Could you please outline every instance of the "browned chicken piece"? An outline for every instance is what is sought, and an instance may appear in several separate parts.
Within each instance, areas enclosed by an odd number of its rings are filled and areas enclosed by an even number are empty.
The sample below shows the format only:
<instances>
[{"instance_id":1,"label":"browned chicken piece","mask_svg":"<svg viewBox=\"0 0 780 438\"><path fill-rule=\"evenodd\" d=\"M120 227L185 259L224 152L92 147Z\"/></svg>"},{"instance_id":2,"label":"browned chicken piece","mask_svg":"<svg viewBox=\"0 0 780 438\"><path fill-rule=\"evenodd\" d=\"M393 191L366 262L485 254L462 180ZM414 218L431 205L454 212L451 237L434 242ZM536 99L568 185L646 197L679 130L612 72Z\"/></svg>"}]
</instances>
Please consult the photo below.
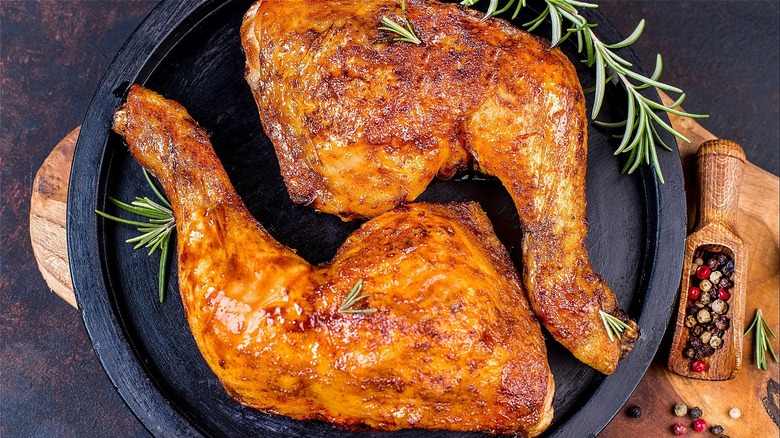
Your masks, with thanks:
<instances>
[{"instance_id":1,"label":"browned chicken piece","mask_svg":"<svg viewBox=\"0 0 780 438\"><path fill-rule=\"evenodd\" d=\"M234 190L205 133L181 105L134 84L124 105L115 113L113 129L125 138L135 159L159 178L173 206L178 236L179 288L192 333L202 354L229 394L244 405L301 419L321 419L343 427L367 426L386 430L418 428L538 435L551 423L554 387L541 331L524 296L519 278L483 211L475 203L440 205L422 203L399 207L368 222L348 238L330 263L314 267L275 240L251 215ZM347 309L340 308L353 287L362 278L361 298Z\"/></svg>"},{"instance_id":2,"label":"browned chicken piece","mask_svg":"<svg viewBox=\"0 0 780 438\"><path fill-rule=\"evenodd\" d=\"M620 358L631 349L639 331L635 323L626 319L609 287L591 267L585 243L587 231L585 185L587 153L585 101L575 70L561 50L547 50L550 44L498 19L481 20L482 13L430 0L407 0L408 18L422 45L403 42L376 43L397 36L377 29L383 16L401 22L400 0L262 0L254 4L245 16L241 35L247 63L246 78L254 93L264 130L272 140L291 199L343 218L372 217L417 197L435 177L446 178L469 167L500 178L515 202L523 227L523 279L536 315L559 342L585 363L608 375L614 371ZM600 310L626 320L630 326L620 339L610 340L600 316Z\"/></svg>"}]
</instances>

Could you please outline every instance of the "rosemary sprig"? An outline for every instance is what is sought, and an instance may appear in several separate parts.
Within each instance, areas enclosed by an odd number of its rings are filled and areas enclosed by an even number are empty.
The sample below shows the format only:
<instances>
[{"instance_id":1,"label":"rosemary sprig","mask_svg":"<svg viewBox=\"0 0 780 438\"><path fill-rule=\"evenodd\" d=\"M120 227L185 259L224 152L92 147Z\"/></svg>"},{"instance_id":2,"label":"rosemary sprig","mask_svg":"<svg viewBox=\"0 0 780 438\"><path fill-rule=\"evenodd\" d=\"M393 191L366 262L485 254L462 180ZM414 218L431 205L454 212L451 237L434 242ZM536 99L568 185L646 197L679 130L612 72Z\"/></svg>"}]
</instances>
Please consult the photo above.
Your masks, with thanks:
<instances>
[{"instance_id":1,"label":"rosemary sprig","mask_svg":"<svg viewBox=\"0 0 780 438\"><path fill-rule=\"evenodd\" d=\"M603 311L599 309L599 313L610 340L610 341L614 341L615 336L619 339L621 339L621 335L625 329L629 328L629 326L618 318Z\"/></svg>"},{"instance_id":2,"label":"rosemary sprig","mask_svg":"<svg viewBox=\"0 0 780 438\"><path fill-rule=\"evenodd\" d=\"M369 297L369 294L358 295L362 289L363 279L359 279L347 295L344 301L337 311L343 313L355 314L358 313L374 313L378 309L374 308L354 309L352 308L356 303Z\"/></svg>"},{"instance_id":3,"label":"rosemary sprig","mask_svg":"<svg viewBox=\"0 0 780 438\"><path fill-rule=\"evenodd\" d=\"M415 33L407 17L405 0L401 0L402 17L401 24L385 16L380 22L384 25L377 28L380 30L391 32L400 36L390 39L392 41L409 42L418 45L422 43ZM388 40L381 40L377 42L385 42Z\"/></svg>"},{"instance_id":4,"label":"rosemary sprig","mask_svg":"<svg viewBox=\"0 0 780 438\"><path fill-rule=\"evenodd\" d=\"M614 154L628 153L629 157L622 171L631 174L642 164L651 164L659 181L663 184L664 180L657 156L657 146L672 150L660 137L657 128L662 128L681 140L690 143L689 139L660 118L656 111L665 112L687 118L705 118L709 115L687 113L678 109L687 95L679 88L659 81L663 67L661 55L657 55L655 69L652 75L648 77L632 70L633 65L615 52L636 42L644 31L645 21L641 20L633 32L621 42L610 44L603 43L594 33L595 23L590 23L579 12L577 8L593 9L599 7L595 3L573 0L545 0L546 9L534 19L522 25L530 32L534 30L549 17L552 26L551 49L573 35L577 38L579 53L585 53L584 63L596 69L596 80L594 100L591 116L595 124L604 128L623 128L623 133L615 137L623 139ZM615 123L596 121L603 103L607 83L622 85L627 94L627 120ZM639 92L649 86L680 95L673 104L667 106L645 97ZM509 0L502 8L498 9L499 0L491 0L484 19L506 12L512 5L516 5L511 18L515 19L527 0ZM460 3L470 7L480 0L464 0ZM572 26L564 29L564 21L568 21Z\"/></svg>"},{"instance_id":5,"label":"rosemary sprig","mask_svg":"<svg viewBox=\"0 0 780 438\"><path fill-rule=\"evenodd\" d=\"M103 217L119 223L135 226L141 234L125 241L134 244L134 250L142 247L149 248L148 255L150 255L159 248L161 253L158 274L158 291L159 301L163 303L166 278L166 269L170 253L169 249L170 239L175 227L175 222L169 201L162 194L153 183L148 172L143 168L144 176L155 194L162 204L153 201L147 197L137 197L129 204L118 200L112 197L108 197L109 201L122 210L147 218L149 222L143 222L125 219L98 210L94 212Z\"/></svg>"},{"instance_id":6,"label":"rosemary sprig","mask_svg":"<svg viewBox=\"0 0 780 438\"><path fill-rule=\"evenodd\" d=\"M766 353L768 350L776 364L778 360L767 334L767 332L774 338L778 338L777 337L763 317L761 309L757 309L756 314L751 324L744 334L746 337L754 328L756 329L755 338L755 343L756 365L758 369L767 370Z\"/></svg>"}]
</instances>

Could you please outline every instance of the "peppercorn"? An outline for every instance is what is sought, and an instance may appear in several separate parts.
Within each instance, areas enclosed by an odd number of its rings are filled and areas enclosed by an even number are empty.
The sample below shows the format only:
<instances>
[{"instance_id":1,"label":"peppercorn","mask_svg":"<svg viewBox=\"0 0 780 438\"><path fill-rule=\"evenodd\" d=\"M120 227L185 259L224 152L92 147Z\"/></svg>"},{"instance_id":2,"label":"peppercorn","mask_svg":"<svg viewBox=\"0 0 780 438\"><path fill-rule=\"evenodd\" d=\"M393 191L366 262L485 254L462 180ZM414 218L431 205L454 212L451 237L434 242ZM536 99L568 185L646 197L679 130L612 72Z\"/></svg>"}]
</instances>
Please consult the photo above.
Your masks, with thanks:
<instances>
[{"instance_id":1,"label":"peppercorn","mask_svg":"<svg viewBox=\"0 0 780 438\"><path fill-rule=\"evenodd\" d=\"M693 362L691 367L693 371L698 373L707 371L707 367L706 363L701 360L697 360ZM693 410L691 410L691 415L693 416ZM693 417L695 418L700 418L698 417ZM701 410L698 411L701 412ZM693 408L696 409L698 408Z\"/></svg>"},{"instance_id":2,"label":"peppercorn","mask_svg":"<svg viewBox=\"0 0 780 438\"><path fill-rule=\"evenodd\" d=\"M712 425L711 431L714 435L718 435L719 436L723 434L724 430L724 428L720 425L714 425L713 427Z\"/></svg>"},{"instance_id":3,"label":"peppercorn","mask_svg":"<svg viewBox=\"0 0 780 438\"><path fill-rule=\"evenodd\" d=\"M721 278L721 279L718 284L718 285L720 288L729 289L732 285L731 281L727 278Z\"/></svg>"},{"instance_id":4,"label":"peppercorn","mask_svg":"<svg viewBox=\"0 0 780 438\"><path fill-rule=\"evenodd\" d=\"M685 319L685 326L688 328L692 328L696 326L697 322L695 317L691 315L687 315Z\"/></svg>"},{"instance_id":5,"label":"peppercorn","mask_svg":"<svg viewBox=\"0 0 780 438\"><path fill-rule=\"evenodd\" d=\"M727 305L725 301L719 299L712 302L711 305L712 310L717 314L721 315L726 313L728 310L728 303Z\"/></svg>"},{"instance_id":6,"label":"peppercorn","mask_svg":"<svg viewBox=\"0 0 780 438\"><path fill-rule=\"evenodd\" d=\"M678 436L682 436L686 434L687 432L687 428L684 424L680 423L676 423L673 427L673 433Z\"/></svg>"},{"instance_id":7,"label":"peppercorn","mask_svg":"<svg viewBox=\"0 0 780 438\"><path fill-rule=\"evenodd\" d=\"M697 339L704 331L704 327L700 326L702 325L696 325L691 332L692 335L696 337L695 339ZM696 345L691 345L694 346Z\"/></svg>"},{"instance_id":8,"label":"peppercorn","mask_svg":"<svg viewBox=\"0 0 780 438\"><path fill-rule=\"evenodd\" d=\"M729 414L730 417L734 419L740 418L741 414L741 413L740 409L735 407L735 408L730 409Z\"/></svg>"},{"instance_id":9,"label":"peppercorn","mask_svg":"<svg viewBox=\"0 0 780 438\"><path fill-rule=\"evenodd\" d=\"M692 419L696 420L697 419L701 418L702 414L702 410L698 407L693 407L695 408L690 409L689 413Z\"/></svg>"},{"instance_id":10,"label":"peppercorn","mask_svg":"<svg viewBox=\"0 0 780 438\"><path fill-rule=\"evenodd\" d=\"M706 279L702 279L699 283L698 287L700 288L702 292L708 292L713 288L713 284L710 280Z\"/></svg>"},{"instance_id":11,"label":"peppercorn","mask_svg":"<svg viewBox=\"0 0 780 438\"><path fill-rule=\"evenodd\" d=\"M698 266L702 266L704 263L703 259L700 257L699 257L695 259L693 263L698 267Z\"/></svg>"},{"instance_id":12,"label":"peppercorn","mask_svg":"<svg viewBox=\"0 0 780 438\"><path fill-rule=\"evenodd\" d=\"M691 300L696 300L700 297L701 293L701 290L697 287L692 285L689 289L688 293L690 301Z\"/></svg>"},{"instance_id":13,"label":"peppercorn","mask_svg":"<svg viewBox=\"0 0 780 438\"><path fill-rule=\"evenodd\" d=\"M730 298L730 293L725 289L721 287L719 288L718 289L718 293L717 298L721 300L726 301Z\"/></svg>"},{"instance_id":14,"label":"peppercorn","mask_svg":"<svg viewBox=\"0 0 780 438\"><path fill-rule=\"evenodd\" d=\"M682 417L686 415L688 411L687 405L683 403L676 403L674 407L674 414L678 417Z\"/></svg>"},{"instance_id":15,"label":"peppercorn","mask_svg":"<svg viewBox=\"0 0 780 438\"><path fill-rule=\"evenodd\" d=\"M696 275L699 279L703 280L708 278L711 272L711 270L708 266L704 265L698 267L696 271Z\"/></svg>"},{"instance_id":16,"label":"peppercorn","mask_svg":"<svg viewBox=\"0 0 780 438\"><path fill-rule=\"evenodd\" d=\"M711 324L707 327L707 331L711 333L714 336L721 336L723 333L723 331L717 328L718 327L713 324Z\"/></svg>"},{"instance_id":17,"label":"peppercorn","mask_svg":"<svg viewBox=\"0 0 780 438\"><path fill-rule=\"evenodd\" d=\"M710 312L710 311L705 308L704 308L698 311L696 318L698 322L704 324L710 322L712 319Z\"/></svg>"},{"instance_id":18,"label":"peppercorn","mask_svg":"<svg viewBox=\"0 0 780 438\"><path fill-rule=\"evenodd\" d=\"M721 270L725 276L731 276L734 270L734 262L735 261L731 260L727 262L724 265Z\"/></svg>"},{"instance_id":19,"label":"peppercorn","mask_svg":"<svg viewBox=\"0 0 780 438\"><path fill-rule=\"evenodd\" d=\"M713 271L718 268L719 264L719 263L716 259L712 258L707 261L707 266Z\"/></svg>"},{"instance_id":20,"label":"peppercorn","mask_svg":"<svg viewBox=\"0 0 780 438\"><path fill-rule=\"evenodd\" d=\"M729 328L729 318L723 315L719 315L715 320L714 323L715 327L719 329L720 330L725 330Z\"/></svg>"},{"instance_id":21,"label":"peppercorn","mask_svg":"<svg viewBox=\"0 0 780 438\"><path fill-rule=\"evenodd\" d=\"M730 260L728 256L726 254L722 254L722 253L717 256L717 260L720 265L722 265L726 263Z\"/></svg>"},{"instance_id":22,"label":"peppercorn","mask_svg":"<svg viewBox=\"0 0 780 438\"><path fill-rule=\"evenodd\" d=\"M706 430L706 424L705 420L701 419L698 419L694 421L693 425L694 429L698 432L702 432Z\"/></svg>"},{"instance_id":23,"label":"peppercorn","mask_svg":"<svg viewBox=\"0 0 780 438\"><path fill-rule=\"evenodd\" d=\"M703 306L699 306L698 302L700 302L705 306L711 303L712 299L712 297L708 294L704 294L697 300L697 304L696 305L700 307L704 307Z\"/></svg>"},{"instance_id":24,"label":"peppercorn","mask_svg":"<svg viewBox=\"0 0 780 438\"><path fill-rule=\"evenodd\" d=\"M630 408L629 409L627 413L629 417L633 418L637 418L641 417L641 408L638 406L634 406Z\"/></svg>"},{"instance_id":25,"label":"peppercorn","mask_svg":"<svg viewBox=\"0 0 780 438\"><path fill-rule=\"evenodd\" d=\"M709 280L714 284L718 284L719 280L722 278L723 274L719 271L712 271L709 277Z\"/></svg>"},{"instance_id":26,"label":"peppercorn","mask_svg":"<svg viewBox=\"0 0 780 438\"><path fill-rule=\"evenodd\" d=\"M689 342L690 346L694 348L700 348L703 344L701 340L697 337L702 333L697 334L699 335L695 335L696 337L690 339ZM702 326L697 326L700 327Z\"/></svg>"},{"instance_id":27,"label":"peppercorn","mask_svg":"<svg viewBox=\"0 0 780 438\"><path fill-rule=\"evenodd\" d=\"M710 332L706 331L699 336L699 339L705 344L709 343L710 339L711 339L712 335Z\"/></svg>"},{"instance_id":28,"label":"peppercorn","mask_svg":"<svg viewBox=\"0 0 780 438\"><path fill-rule=\"evenodd\" d=\"M717 349L721 348L723 344L723 340L718 336L716 335L712 335L709 341L709 345L715 349Z\"/></svg>"},{"instance_id":29,"label":"peppercorn","mask_svg":"<svg viewBox=\"0 0 780 438\"><path fill-rule=\"evenodd\" d=\"M684 356L689 359L690 359L694 358L695 354L695 350L693 348L689 348L684 351Z\"/></svg>"},{"instance_id":30,"label":"peppercorn","mask_svg":"<svg viewBox=\"0 0 780 438\"><path fill-rule=\"evenodd\" d=\"M714 353L714 349L708 344L706 344L702 346L702 353L704 356L704 357L712 355Z\"/></svg>"}]
</instances>

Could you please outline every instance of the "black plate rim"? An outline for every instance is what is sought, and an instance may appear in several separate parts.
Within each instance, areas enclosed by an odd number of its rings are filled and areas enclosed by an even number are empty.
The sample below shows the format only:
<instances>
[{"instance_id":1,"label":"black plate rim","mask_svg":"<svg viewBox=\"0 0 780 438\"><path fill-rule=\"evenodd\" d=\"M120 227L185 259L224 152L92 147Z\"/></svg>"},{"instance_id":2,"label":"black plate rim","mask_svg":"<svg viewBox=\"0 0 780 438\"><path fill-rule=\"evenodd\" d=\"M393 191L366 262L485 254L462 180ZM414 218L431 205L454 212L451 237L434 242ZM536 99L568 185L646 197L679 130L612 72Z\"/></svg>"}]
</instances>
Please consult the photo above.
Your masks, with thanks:
<instances>
[{"instance_id":1,"label":"black plate rim","mask_svg":"<svg viewBox=\"0 0 780 438\"><path fill-rule=\"evenodd\" d=\"M67 231L70 268L78 306L95 352L120 395L146 428L155 436L203 436L202 431L183 414L170 404L148 375L124 332L122 323L116 318L115 305L110 296L98 239L102 229L94 211L103 208L105 176L110 158L106 148L112 113L119 101L113 93L118 84L127 81L143 83L156 65L155 55L164 56L166 49L183 36L189 26L223 4L216 0L164 0L143 21L121 49L106 72L87 111L75 152L68 190ZM643 330L635 349L612 375L604 377L589 399L563 423L548 431L548 436L594 436L605 427L627 400L647 370L662 339L671 317L682 265L686 225L682 169L674 138L664 131L662 138L675 151L660 153L658 157L667 182L661 185L649 170L643 169L639 174L646 197L648 258L653 261L652 269L640 279L647 291L639 306L641 315L638 322ZM622 39L612 24L598 11L590 10L583 14L599 24L598 34L610 40ZM630 48L624 51L625 57L636 66L642 65ZM652 89L644 91L647 96L659 100L658 94Z\"/></svg>"}]
</instances>

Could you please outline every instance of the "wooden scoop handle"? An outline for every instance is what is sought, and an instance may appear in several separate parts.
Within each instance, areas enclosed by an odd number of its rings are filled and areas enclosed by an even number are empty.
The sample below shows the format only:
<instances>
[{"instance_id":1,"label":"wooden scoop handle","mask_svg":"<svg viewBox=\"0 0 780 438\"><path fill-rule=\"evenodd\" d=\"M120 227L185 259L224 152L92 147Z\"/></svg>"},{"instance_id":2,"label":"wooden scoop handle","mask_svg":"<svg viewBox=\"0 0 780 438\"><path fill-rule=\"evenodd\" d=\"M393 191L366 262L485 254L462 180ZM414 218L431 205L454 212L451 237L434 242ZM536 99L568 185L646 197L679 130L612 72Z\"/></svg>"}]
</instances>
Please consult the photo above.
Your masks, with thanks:
<instances>
[{"instance_id":1,"label":"wooden scoop handle","mask_svg":"<svg viewBox=\"0 0 780 438\"><path fill-rule=\"evenodd\" d=\"M720 222L736 233L736 218L738 209L740 188L742 184L743 173L746 159L743 149L736 143L731 141L718 139L704 142L697 151L698 181L700 192L700 214L698 226L699 229L712 222Z\"/></svg>"}]
</instances>

